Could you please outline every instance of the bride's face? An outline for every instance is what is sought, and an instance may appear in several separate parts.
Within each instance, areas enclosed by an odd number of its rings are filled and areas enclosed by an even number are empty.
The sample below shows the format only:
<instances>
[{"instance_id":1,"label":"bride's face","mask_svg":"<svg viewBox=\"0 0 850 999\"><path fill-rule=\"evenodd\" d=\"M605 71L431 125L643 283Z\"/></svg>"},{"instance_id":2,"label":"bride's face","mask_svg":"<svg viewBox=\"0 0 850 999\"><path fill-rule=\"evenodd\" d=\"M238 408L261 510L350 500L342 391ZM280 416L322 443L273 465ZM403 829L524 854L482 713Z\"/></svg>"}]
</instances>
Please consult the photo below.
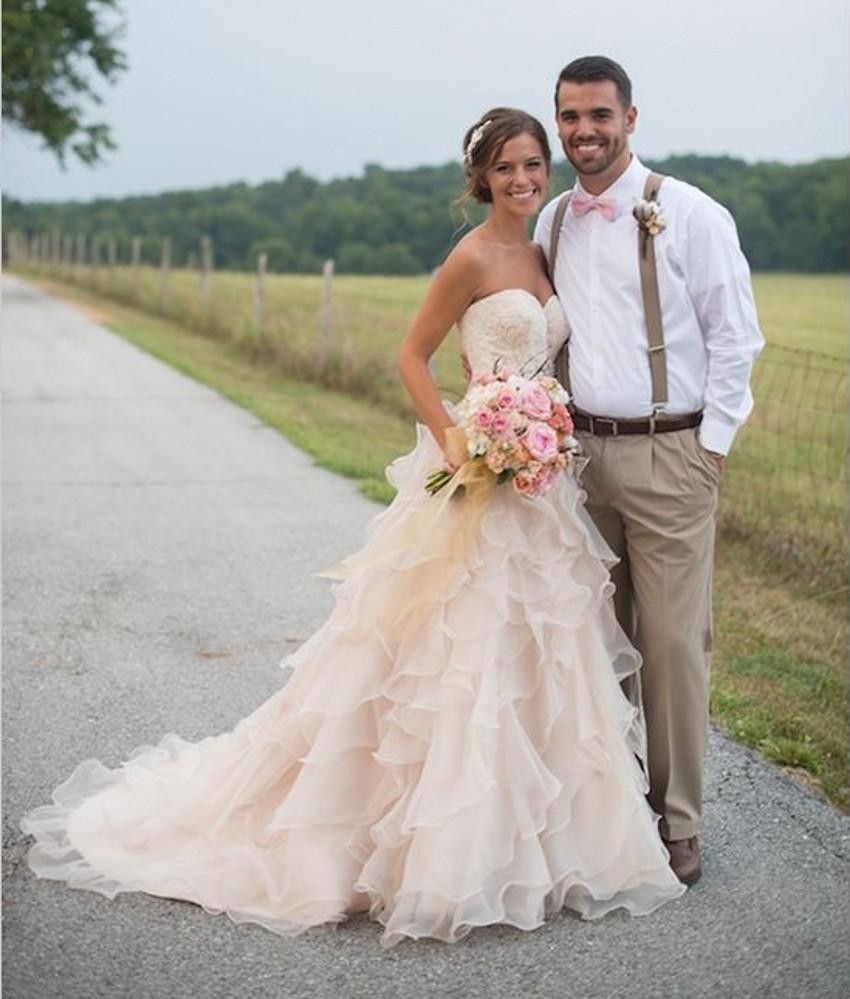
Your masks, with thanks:
<instances>
[{"instance_id":1,"label":"bride's face","mask_svg":"<svg viewBox=\"0 0 850 999\"><path fill-rule=\"evenodd\" d=\"M539 211L547 192L549 175L543 151L538 141L530 133L523 133L506 141L484 174L484 180L491 193L493 209L504 210L527 217Z\"/></svg>"}]
</instances>

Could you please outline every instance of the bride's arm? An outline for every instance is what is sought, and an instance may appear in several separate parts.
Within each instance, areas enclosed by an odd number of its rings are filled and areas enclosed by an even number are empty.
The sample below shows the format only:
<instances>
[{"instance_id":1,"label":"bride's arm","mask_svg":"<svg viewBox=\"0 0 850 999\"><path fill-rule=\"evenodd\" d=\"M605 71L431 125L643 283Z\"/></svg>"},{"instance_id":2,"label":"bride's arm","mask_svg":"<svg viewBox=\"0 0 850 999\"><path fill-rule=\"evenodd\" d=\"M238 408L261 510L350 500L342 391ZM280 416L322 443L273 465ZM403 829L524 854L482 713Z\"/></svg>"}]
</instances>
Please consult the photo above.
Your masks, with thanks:
<instances>
[{"instance_id":1,"label":"bride's arm","mask_svg":"<svg viewBox=\"0 0 850 999\"><path fill-rule=\"evenodd\" d=\"M419 417L428 427L439 445L445 449L445 430L453 424L444 407L428 367L428 361L474 298L480 283L481 269L478 255L468 243L462 243L452 252L434 277L424 301L400 347L397 360L399 373Z\"/></svg>"}]
</instances>

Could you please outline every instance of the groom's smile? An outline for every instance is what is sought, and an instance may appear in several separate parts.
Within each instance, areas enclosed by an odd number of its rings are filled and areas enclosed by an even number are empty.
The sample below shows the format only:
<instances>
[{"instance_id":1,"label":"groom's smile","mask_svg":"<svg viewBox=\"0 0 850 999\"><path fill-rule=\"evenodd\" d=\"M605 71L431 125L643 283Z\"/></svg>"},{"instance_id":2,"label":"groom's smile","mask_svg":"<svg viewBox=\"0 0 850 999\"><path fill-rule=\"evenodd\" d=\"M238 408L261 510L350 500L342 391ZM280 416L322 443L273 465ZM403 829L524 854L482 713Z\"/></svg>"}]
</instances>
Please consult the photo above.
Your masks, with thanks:
<instances>
[{"instance_id":1,"label":"groom's smile","mask_svg":"<svg viewBox=\"0 0 850 999\"><path fill-rule=\"evenodd\" d=\"M627 167L630 157L628 136L634 129L637 111L634 107L624 108L615 85L611 80L582 83L562 82L558 88L556 118L559 135L565 153L581 178L593 177L590 187L599 188L590 193L600 193Z\"/></svg>"}]
</instances>

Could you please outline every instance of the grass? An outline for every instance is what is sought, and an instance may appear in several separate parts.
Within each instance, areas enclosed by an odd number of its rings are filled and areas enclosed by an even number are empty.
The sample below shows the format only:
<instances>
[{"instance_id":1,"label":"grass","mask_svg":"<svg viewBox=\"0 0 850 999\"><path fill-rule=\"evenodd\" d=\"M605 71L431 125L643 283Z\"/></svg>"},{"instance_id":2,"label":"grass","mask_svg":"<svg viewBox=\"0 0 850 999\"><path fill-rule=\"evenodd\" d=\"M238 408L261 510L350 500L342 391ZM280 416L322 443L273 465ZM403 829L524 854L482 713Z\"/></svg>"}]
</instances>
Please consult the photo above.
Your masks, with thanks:
<instances>
[{"instance_id":1,"label":"grass","mask_svg":"<svg viewBox=\"0 0 850 999\"><path fill-rule=\"evenodd\" d=\"M806 451L823 444L817 424L798 419L795 442L765 416L742 433L725 475L715 589L716 638L712 682L712 717L734 738L754 748L842 808L848 809L848 691L846 656L850 631L847 623L845 452L846 379L843 362L831 376L842 414L828 413L826 420L842 424L822 458L830 466L818 480ZM382 474L387 462L413 444L412 422L391 398L364 398L284 375L259 347L249 323L237 334L221 335L222 312L203 336L173 322L78 288L48 283L49 289L70 298L120 335L247 408L312 455L320 465L357 480L365 494L384 503L393 495ZM805 337L836 357L846 356L846 287L836 277L758 276L755 286L769 349L788 350L793 338ZM346 334L365 351L386 360L424 293L425 279L340 278L334 292L351 323ZM319 279L295 277L277 279L277 329L289 325L293 342L307 350L315 328ZM757 413L807 395L801 359L768 384L756 377ZM438 380L459 391L455 344L444 346L437 370ZM220 294L242 295L251 285L247 275L216 276ZM793 447L800 447L801 467L783 479ZM769 369L768 352L759 364ZM779 441L778 458L769 450Z\"/></svg>"},{"instance_id":2,"label":"grass","mask_svg":"<svg viewBox=\"0 0 850 999\"><path fill-rule=\"evenodd\" d=\"M848 282L844 275L756 274L753 281L760 321L769 345L830 355L846 362L848 358Z\"/></svg>"},{"instance_id":3,"label":"grass","mask_svg":"<svg viewBox=\"0 0 850 999\"><path fill-rule=\"evenodd\" d=\"M744 536L757 543L765 565L787 576L805 576L824 589L837 588L846 581L848 542L847 497L847 363L826 357L768 347L756 366L752 385L757 403L750 420L739 435L730 460L721 497L721 523L729 536Z\"/></svg>"},{"instance_id":4,"label":"grass","mask_svg":"<svg viewBox=\"0 0 850 999\"><path fill-rule=\"evenodd\" d=\"M759 570L759 562L745 543L727 542L718 547L714 594L716 635L711 694L712 715L732 737L756 749L772 761L789 769L794 776L805 773L807 785L822 792L840 807L848 810L848 686L846 656L850 634L846 611L846 590L840 594L820 591L806 581L782 581Z\"/></svg>"}]
</instances>

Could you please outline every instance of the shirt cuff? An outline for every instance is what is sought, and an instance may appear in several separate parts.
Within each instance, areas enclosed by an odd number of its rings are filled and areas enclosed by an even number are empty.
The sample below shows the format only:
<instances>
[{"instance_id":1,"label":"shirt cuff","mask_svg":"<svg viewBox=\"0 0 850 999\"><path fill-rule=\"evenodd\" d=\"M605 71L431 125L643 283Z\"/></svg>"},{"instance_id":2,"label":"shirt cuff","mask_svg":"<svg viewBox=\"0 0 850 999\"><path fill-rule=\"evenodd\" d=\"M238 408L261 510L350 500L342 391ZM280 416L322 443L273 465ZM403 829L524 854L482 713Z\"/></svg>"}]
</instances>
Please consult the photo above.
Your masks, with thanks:
<instances>
[{"instance_id":1,"label":"shirt cuff","mask_svg":"<svg viewBox=\"0 0 850 999\"><path fill-rule=\"evenodd\" d=\"M704 418L699 428L698 435L701 446L707 450L726 456L730 449L738 428L709 416Z\"/></svg>"}]
</instances>

